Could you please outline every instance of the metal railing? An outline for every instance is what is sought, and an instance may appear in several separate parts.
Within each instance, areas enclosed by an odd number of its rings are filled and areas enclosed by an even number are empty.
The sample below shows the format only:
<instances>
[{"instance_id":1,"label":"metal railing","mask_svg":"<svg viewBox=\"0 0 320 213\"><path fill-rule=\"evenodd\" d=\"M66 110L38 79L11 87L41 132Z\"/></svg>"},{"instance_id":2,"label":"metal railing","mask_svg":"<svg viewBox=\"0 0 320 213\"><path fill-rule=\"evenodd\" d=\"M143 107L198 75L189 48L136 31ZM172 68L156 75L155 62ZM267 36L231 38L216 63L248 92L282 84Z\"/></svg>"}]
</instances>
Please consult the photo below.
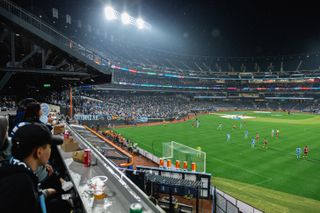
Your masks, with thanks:
<instances>
[{"instance_id":1,"label":"metal railing","mask_svg":"<svg viewBox=\"0 0 320 213\"><path fill-rule=\"evenodd\" d=\"M18 18L24 22L31 25L39 30L53 38L58 42L67 48L72 50L85 57L94 63L102 67L102 69L110 66L109 59L93 50L86 48L80 44L63 35L39 18L35 16L29 12L23 9L11 2L6 0L0 0L0 8L4 9L5 11Z\"/></svg>"},{"instance_id":2,"label":"metal railing","mask_svg":"<svg viewBox=\"0 0 320 213\"><path fill-rule=\"evenodd\" d=\"M240 213L238 212L247 213L263 213L263 211L252 206L242 201L237 199L226 193L212 186L212 190L211 194L215 196L215 201L216 213Z\"/></svg>"},{"instance_id":3,"label":"metal railing","mask_svg":"<svg viewBox=\"0 0 320 213\"><path fill-rule=\"evenodd\" d=\"M82 148L86 148L91 150L92 155L97 161L101 168L112 183L125 197L133 202L138 202L145 208L146 212L165 213L159 206L155 205L151 202L146 194L136 185L123 173L108 159L101 153L78 132L77 133L76 129L84 129L84 127L75 125L66 125L67 129L71 131L75 139L80 143Z\"/></svg>"}]
</instances>

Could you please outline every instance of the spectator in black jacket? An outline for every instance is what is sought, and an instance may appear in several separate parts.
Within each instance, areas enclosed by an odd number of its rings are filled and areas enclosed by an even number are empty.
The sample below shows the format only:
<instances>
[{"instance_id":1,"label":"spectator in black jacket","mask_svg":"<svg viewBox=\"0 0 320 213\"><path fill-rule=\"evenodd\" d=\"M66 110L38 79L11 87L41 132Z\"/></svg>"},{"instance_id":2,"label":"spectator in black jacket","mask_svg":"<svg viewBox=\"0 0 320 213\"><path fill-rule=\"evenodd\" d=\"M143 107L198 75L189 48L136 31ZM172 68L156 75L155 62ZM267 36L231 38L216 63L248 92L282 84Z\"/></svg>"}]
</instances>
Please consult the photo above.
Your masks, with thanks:
<instances>
[{"instance_id":1,"label":"spectator in black jacket","mask_svg":"<svg viewBox=\"0 0 320 213\"><path fill-rule=\"evenodd\" d=\"M12 138L12 154L13 156L8 163L2 163L0 166L0 197L1 203L0 208L0 212L41 212L41 207L40 202L42 199L42 209L46 208L44 201L44 196L48 196L54 193L54 189L48 189L41 192L38 187L38 179L34 173L38 167L46 164L51 154L51 145L61 143L61 139L54 137L45 125L37 123L27 124L20 127L15 133Z\"/></svg>"},{"instance_id":2,"label":"spectator in black jacket","mask_svg":"<svg viewBox=\"0 0 320 213\"><path fill-rule=\"evenodd\" d=\"M66 181L61 177L59 175L52 167L51 165L47 164L46 163L45 167L40 167L36 172L42 188L53 188L59 193L56 195L60 195L65 191L66 191L70 190L73 186L73 185L70 181ZM40 103L36 102L33 102L26 105L23 121L23 122L36 123L41 123L40 118L42 114L41 107ZM51 147L52 150L50 159L51 163L55 163L58 153L56 145ZM50 125L46 124L46 125L50 131L52 128Z\"/></svg>"},{"instance_id":3,"label":"spectator in black jacket","mask_svg":"<svg viewBox=\"0 0 320 213\"><path fill-rule=\"evenodd\" d=\"M17 107L18 106L15 119L13 123L10 124L9 129L9 134L15 126L19 123L23 121L23 119L26 108L27 105L33 102L36 102L36 100L32 98L27 98L22 100L18 103Z\"/></svg>"}]
</instances>

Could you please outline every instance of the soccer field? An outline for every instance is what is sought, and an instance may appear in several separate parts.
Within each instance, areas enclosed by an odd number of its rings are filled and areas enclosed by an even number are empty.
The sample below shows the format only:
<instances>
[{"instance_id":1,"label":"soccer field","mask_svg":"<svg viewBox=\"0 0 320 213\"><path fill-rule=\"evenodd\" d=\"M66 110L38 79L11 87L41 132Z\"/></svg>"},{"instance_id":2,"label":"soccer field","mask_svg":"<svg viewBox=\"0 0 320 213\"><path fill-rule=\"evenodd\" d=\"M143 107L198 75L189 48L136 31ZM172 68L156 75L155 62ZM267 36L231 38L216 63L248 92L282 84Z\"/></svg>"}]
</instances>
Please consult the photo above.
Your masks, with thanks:
<instances>
[{"instance_id":1,"label":"soccer field","mask_svg":"<svg viewBox=\"0 0 320 213\"><path fill-rule=\"evenodd\" d=\"M225 113L199 116L200 127L196 128L192 126L193 119L182 123L153 126L146 126L115 129L121 134L139 144L140 147L160 157L162 156L162 143L172 141L179 142L194 148L200 146L207 154L207 172L212 173L214 184L232 195L268 212L320 212L320 116L294 113L290 115L278 112L267 113L245 112L251 118L239 120L220 117L224 115L243 114L244 112L223 112ZM309 155L307 159L296 159L295 150L298 145L302 148L302 155L305 144L309 149ZM255 137L257 132L260 136L260 141L256 143L255 148L251 148L251 138ZM271 137L271 129L280 129L279 138ZM269 141L267 150L262 147L262 142L265 137ZM224 124L222 130L216 130L220 123ZM247 128L250 136L245 140L245 132ZM231 140L227 142L227 133L231 133ZM242 122L242 129L239 128ZM233 129L234 124L237 128Z\"/></svg>"}]
</instances>

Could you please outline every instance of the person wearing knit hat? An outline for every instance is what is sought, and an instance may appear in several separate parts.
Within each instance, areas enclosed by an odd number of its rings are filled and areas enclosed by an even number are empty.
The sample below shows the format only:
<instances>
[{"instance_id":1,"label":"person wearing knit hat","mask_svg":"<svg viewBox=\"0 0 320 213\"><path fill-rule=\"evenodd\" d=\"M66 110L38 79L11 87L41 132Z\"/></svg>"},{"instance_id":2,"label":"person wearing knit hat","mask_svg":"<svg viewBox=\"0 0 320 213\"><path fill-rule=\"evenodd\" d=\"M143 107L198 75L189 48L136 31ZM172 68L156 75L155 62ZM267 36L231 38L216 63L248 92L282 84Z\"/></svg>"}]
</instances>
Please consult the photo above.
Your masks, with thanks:
<instances>
[{"instance_id":1,"label":"person wearing knit hat","mask_svg":"<svg viewBox=\"0 0 320 213\"><path fill-rule=\"evenodd\" d=\"M38 167L46 164L51 154L51 145L61 144L63 142L62 138L54 137L45 125L38 123L32 123L20 126L12 137L12 157L8 164L1 165L0 170L0 198L2 202L0 206L0 212L40 212L46 208L43 197L56 193L54 189L48 189L41 191L38 187L38 179L34 173ZM39 205L41 200L43 205Z\"/></svg>"}]
</instances>

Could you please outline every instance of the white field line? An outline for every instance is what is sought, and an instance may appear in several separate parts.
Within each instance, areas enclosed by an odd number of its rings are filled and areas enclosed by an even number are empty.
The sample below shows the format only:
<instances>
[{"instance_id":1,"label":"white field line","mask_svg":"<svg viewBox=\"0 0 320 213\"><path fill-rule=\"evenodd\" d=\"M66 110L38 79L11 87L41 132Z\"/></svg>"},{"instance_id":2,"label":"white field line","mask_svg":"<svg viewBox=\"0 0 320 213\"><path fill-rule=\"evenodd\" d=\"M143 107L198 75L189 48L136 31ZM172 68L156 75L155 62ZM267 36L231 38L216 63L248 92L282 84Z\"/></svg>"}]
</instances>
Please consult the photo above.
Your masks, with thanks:
<instances>
[{"instance_id":1,"label":"white field line","mask_svg":"<svg viewBox=\"0 0 320 213\"><path fill-rule=\"evenodd\" d=\"M234 163L229 163L217 158L213 157L210 158L212 158L223 163L232 167L234 167L242 170L257 176L264 178L265 180L257 182L258 183L249 184L249 186L239 188L242 189L249 188L251 184L252 185L262 185L260 184L272 181L272 178L270 177L265 176L250 170L233 164Z\"/></svg>"}]
</instances>

